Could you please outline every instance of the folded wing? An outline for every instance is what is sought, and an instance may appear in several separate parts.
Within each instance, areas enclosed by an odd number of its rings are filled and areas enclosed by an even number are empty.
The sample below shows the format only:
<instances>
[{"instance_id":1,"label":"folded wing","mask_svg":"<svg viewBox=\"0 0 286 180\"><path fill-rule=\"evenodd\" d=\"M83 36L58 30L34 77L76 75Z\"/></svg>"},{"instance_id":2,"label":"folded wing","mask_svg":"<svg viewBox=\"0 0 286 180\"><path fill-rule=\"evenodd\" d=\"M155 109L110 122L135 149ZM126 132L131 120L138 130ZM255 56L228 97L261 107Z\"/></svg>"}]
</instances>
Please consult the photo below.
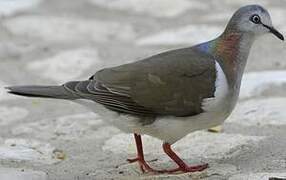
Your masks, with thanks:
<instances>
[{"instance_id":1,"label":"folded wing","mask_svg":"<svg viewBox=\"0 0 286 180\"><path fill-rule=\"evenodd\" d=\"M214 96L216 75L215 60L210 56L201 53L190 48L188 49L180 49L156 55L141 61L111 68L104 69L98 72L87 81L80 82L76 85L72 82L65 85L68 88L103 105L110 109L121 112L142 115L163 115L186 116L194 115L202 112L201 104L204 98L209 98Z\"/></svg>"}]
</instances>

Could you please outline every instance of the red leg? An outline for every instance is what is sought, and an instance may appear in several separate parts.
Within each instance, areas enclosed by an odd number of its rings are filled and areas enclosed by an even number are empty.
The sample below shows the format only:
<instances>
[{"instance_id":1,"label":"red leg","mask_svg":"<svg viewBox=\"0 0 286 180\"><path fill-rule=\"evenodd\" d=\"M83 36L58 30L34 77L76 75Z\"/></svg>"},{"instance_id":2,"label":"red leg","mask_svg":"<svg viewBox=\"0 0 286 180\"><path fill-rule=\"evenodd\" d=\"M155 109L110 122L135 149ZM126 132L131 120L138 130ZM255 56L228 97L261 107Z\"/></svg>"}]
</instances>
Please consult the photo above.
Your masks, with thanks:
<instances>
[{"instance_id":1,"label":"red leg","mask_svg":"<svg viewBox=\"0 0 286 180\"><path fill-rule=\"evenodd\" d=\"M199 165L195 166L188 166L175 152L171 149L171 145L167 143L164 143L163 145L163 149L166 154L179 166L176 170L178 171L189 172L193 172L202 171L208 167L208 164Z\"/></svg>"},{"instance_id":2,"label":"red leg","mask_svg":"<svg viewBox=\"0 0 286 180\"><path fill-rule=\"evenodd\" d=\"M177 168L176 169L166 170L156 170L150 167L146 162L144 158L143 146L142 144L141 135L135 134L134 133L135 143L136 141L137 153L137 158L131 159L127 159L128 162L132 163L138 161L140 168L143 173L144 173L146 169L147 172L160 173L170 173L175 172L181 170Z\"/></svg>"},{"instance_id":3,"label":"red leg","mask_svg":"<svg viewBox=\"0 0 286 180\"><path fill-rule=\"evenodd\" d=\"M131 159L127 159L128 162L132 163L138 161L139 159L143 159L144 160L143 146L142 145L141 135L135 134L134 135L135 140L137 151L137 158Z\"/></svg>"},{"instance_id":4,"label":"red leg","mask_svg":"<svg viewBox=\"0 0 286 180\"><path fill-rule=\"evenodd\" d=\"M141 135L135 134L134 133L135 143L136 141L137 153L137 158L131 159L127 159L128 162L132 163L138 161L139 163L140 169L141 167L142 172L145 172L145 170L151 172L157 172L159 171L155 170L148 165L145 160L144 155L142 142L141 137Z\"/></svg>"},{"instance_id":5,"label":"red leg","mask_svg":"<svg viewBox=\"0 0 286 180\"><path fill-rule=\"evenodd\" d=\"M131 159L127 159L128 162L132 163L138 161L140 167L143 173L146 171L148 172L159 173L173 173L179 171L188 172L192 172L201 171L207 168L208 166L208 164L201 165L197 166L189 166L184 163L172 150L170 144L166 143L163 144L163 148L165 153L173 160L174 160L179 167L174 169L166 170L156 170L150 167L146 162L144 158L143 146L142 144L141 135L135 134L134 134L137 150L137 158Z\"/></svg>"}]
</instances>

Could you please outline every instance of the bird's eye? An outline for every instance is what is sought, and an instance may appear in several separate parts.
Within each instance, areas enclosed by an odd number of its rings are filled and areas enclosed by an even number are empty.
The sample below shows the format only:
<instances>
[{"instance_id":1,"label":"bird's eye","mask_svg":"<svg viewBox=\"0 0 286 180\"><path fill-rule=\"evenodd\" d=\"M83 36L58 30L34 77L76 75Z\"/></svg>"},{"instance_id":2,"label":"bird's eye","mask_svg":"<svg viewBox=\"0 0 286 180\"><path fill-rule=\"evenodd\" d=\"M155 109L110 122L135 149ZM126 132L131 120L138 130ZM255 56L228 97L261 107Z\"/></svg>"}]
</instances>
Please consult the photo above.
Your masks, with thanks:
<instances>
[{"instance_id":1,"label":"bird's eye","mask_svg":"<svg viewBox=\"0 0 286 180\"><path fill-rule=\"evenodd\" d=\"M251 16L250 20L254 23L257 24L259 24L261 21L259 16L255 14L256 15Z\"/></svg>"}]
</instances>

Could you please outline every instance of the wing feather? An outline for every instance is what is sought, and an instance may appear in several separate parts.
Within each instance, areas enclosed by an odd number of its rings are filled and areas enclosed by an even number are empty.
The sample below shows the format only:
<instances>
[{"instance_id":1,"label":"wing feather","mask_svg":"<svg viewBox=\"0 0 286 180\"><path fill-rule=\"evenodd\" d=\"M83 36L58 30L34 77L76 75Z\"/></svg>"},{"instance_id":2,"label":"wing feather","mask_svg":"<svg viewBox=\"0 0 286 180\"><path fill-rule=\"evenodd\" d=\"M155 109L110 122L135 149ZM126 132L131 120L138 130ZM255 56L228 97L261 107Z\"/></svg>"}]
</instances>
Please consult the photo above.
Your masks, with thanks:
<instances>
[{"instance_id":1,"label":"wing feather","mask_svg":"<svg viewBox=\"0 0 286 180\"><path fill-rule=\"evenodd\" d=\"M64 84L65 89L66 88L74 94L86 99L92 100L105 106L106 107L115 111L137 115L144 116L154 116L154 112L151 111L151 110L139 105L133 101L130 97L124 96L118 93L113 93L115 92L111 91L94 80L89 80L85 81L74 81Z\"/></svg>"},{"instance_id":2,"label":"wing feather","mask_svg":"<svg viewBox=\"0 0 286 180\"><path fill-rule=\"evenodd\" d=\"M186 48L166 52L137 62L111 68L101 70L96 73L86 81L75 81L64 84L64 87L73 93L83 98L91 100L101 104L110 109L115 111L143 116L171 115L176 116L189 116L198 114L202 112L201 104L203 100L214 96L216 75L215 62L214 58L208 54L202 53L192 48Z\"/></svg>"}]
</instances>

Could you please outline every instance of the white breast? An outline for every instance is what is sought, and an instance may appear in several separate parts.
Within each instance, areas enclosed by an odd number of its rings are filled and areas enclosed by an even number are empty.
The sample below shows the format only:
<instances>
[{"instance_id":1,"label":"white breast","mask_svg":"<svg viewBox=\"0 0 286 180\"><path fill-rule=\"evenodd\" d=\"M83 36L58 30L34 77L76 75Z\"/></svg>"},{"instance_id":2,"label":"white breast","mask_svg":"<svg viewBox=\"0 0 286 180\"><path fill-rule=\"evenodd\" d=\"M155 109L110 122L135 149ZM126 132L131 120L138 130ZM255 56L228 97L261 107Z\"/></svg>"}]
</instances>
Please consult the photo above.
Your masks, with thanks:
<instances>
[{"instance_id":1,"label":"white breast","mask_svg":"<svg viewBox=\"0 0 286 180\"><path fill-rule=\"evenodd\" d=\"M224 106L225 102L225 98L228 94L228 85L226 77L221 67L217 61L215 61L216 69L216 75L215 90L214 97L205 99L203 100L202 107L203 110L208 112L211 111L217 111L222 108L225 108L221 106Z\"/></svg>"}]
</instances>

